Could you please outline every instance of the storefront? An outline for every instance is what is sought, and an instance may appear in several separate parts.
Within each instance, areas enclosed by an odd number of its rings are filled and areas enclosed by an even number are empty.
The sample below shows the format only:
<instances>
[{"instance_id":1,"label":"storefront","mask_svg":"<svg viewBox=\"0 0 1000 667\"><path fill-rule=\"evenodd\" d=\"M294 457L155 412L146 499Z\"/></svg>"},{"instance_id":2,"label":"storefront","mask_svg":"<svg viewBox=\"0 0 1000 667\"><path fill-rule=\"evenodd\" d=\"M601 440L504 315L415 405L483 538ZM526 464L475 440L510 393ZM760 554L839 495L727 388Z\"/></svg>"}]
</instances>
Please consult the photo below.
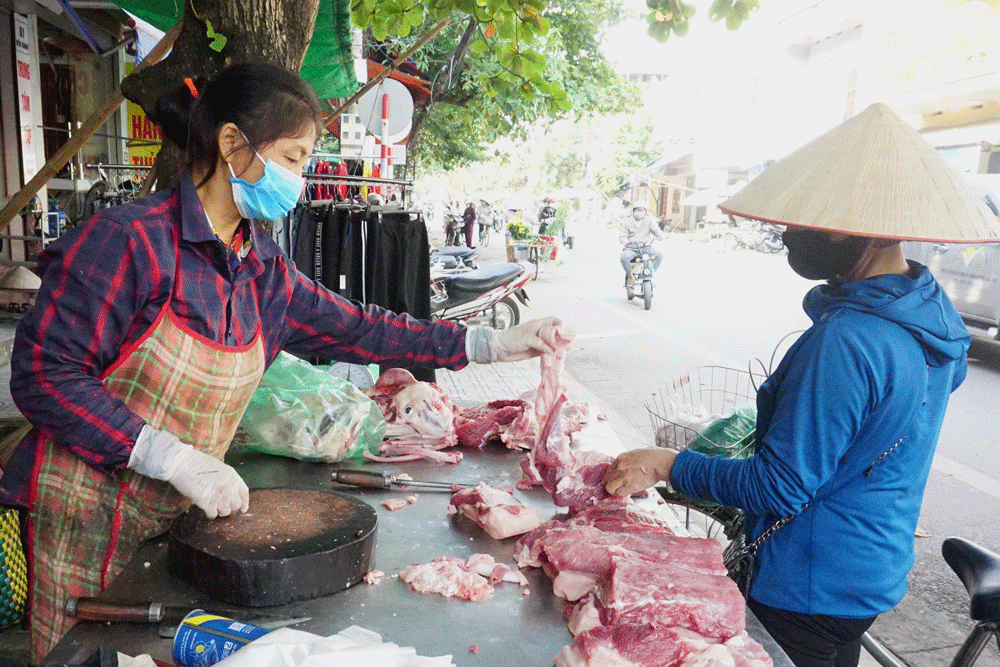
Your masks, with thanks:
<instances>
[{"instance_id":1,"label":"storefront","mask_svg":"<svg viewBox=\"0 0 1000 667\"><path fill-rule=\"evenodd\" d=\"M3 139L3 194L7 199L17 192L105 101L125 74L126 66L135 59L137 31L125 13L110 2L66 2L18 0L0 1L0 32L2 39L0 69L4 74L0 104L0 133ZM81 217L87 192L104 177L96 165L122 164L128 160L126 111L116 112L43 187L28 208L32 213L16 217L1 236L0 272L12 265L30 265L42 246ZM30 241L22 237L40 235L40 241Z\"/></svg>"}]
</instances>

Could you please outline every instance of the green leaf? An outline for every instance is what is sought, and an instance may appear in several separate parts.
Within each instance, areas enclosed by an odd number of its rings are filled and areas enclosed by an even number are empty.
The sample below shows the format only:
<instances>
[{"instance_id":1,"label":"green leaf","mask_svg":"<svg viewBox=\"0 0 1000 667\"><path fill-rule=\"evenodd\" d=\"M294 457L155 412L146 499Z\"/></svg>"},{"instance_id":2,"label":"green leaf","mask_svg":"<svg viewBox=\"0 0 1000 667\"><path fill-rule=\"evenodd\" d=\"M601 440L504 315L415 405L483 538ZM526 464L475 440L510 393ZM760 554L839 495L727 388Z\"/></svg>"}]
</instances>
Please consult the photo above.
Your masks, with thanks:
<instances>
[{"instance_id":1,"label":"green leaf","mask_svg":"<svg viewBox=\"0 0 1000 667\"><path fill-rule=\"evenodd\" d=\"M425 17L424 6L418 3L414 8L406 12L405 16L408 24L411 28L418 28L424 21Z\"/></svg>"},{"instance_id":2,"label":"green leaf","mask_svg":"<svg viewBox=\"0 0 1000 667\"><path fill-rule=\"evenodd\" d=\"M484 54L488 49L488 44L480 38L476 38L470 45L469 49L472 54L478 56Z\"/></svg>"}]
</instances>

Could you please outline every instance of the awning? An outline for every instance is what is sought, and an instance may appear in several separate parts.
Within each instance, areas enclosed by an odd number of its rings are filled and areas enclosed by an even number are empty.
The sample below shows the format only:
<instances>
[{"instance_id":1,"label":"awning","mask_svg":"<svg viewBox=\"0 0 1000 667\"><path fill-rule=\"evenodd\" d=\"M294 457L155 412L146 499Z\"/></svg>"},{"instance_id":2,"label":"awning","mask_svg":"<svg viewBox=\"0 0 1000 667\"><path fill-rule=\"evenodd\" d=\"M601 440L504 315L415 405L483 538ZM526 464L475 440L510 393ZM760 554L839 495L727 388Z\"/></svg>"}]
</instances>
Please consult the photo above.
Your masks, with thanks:
<instances>
[{"instance_id":1,"label":"awning","mask_svg":"<svg viewBox=\"0 0 1000 667\"><path fill-rule=\"evenodd\" d=\"M300 73L312 87L320 99L350 97L359 87L353 65L349 0L320 0L316 25ZM115 4L164 31L168 30L183 13L185 3L174 0L114 0Z\"/></svg>"}]
</instances>

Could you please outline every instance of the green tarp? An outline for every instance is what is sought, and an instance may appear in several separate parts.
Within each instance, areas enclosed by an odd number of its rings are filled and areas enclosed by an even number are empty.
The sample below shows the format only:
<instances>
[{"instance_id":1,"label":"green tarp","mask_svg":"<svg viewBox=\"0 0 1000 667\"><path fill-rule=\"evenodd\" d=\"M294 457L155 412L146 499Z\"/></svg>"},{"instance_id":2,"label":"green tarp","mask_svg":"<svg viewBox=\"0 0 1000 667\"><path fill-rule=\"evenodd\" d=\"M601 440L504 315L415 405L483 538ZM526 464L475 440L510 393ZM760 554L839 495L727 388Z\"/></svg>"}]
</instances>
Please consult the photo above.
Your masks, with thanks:
<instances>
[{"instance_id":1,"label":"green tarp","mask_svg":"<svg viewBox=\"0 0 1000 667\"><path fill-rule=\"evenodd\" d=\"M356 80L351 47L350 0L320 0L320 4L315 29L300 72L304 79L309 82L320 99L348 97L355 93L360 85ZM162 30L167 32L184 10L183 0L114 0L115 4Z\"/></svg>"}]
</instances>

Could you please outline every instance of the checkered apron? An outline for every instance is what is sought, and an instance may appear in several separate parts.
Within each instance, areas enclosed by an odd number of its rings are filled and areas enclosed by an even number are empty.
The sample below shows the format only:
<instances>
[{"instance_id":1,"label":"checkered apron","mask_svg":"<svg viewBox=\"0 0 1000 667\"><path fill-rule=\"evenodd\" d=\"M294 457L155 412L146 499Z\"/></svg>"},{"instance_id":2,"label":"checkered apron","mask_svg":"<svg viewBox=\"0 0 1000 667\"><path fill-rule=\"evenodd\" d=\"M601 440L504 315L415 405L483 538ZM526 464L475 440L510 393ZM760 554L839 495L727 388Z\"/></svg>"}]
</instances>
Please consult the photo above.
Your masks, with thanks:
<instances>
[{"instance_id":1,"label":"checkered apron","mask_svg":"<svg viewBox=\"0 0 1000 667\"><path fill-rule=\"evenodd\" d=\"M113 477L93 469L65 448L49 440L37 466L34 503L30 515L29 542L33 555L30 622L32 651L38 662L75 623L63 613L67 597L98 595L123 568L145 540L165 532L172 520L192 504L167 482L148 478L130 470ZM264 373L265 355L260 329L249 344L236 347L224 346L190 330L171 310L169 299L146 335L122 352L101 377L109 392L151 426L169 432L203 452L222 459L247 406ZM180 255L175 285L180 281Z\"/></svg>"}]
</instances>

